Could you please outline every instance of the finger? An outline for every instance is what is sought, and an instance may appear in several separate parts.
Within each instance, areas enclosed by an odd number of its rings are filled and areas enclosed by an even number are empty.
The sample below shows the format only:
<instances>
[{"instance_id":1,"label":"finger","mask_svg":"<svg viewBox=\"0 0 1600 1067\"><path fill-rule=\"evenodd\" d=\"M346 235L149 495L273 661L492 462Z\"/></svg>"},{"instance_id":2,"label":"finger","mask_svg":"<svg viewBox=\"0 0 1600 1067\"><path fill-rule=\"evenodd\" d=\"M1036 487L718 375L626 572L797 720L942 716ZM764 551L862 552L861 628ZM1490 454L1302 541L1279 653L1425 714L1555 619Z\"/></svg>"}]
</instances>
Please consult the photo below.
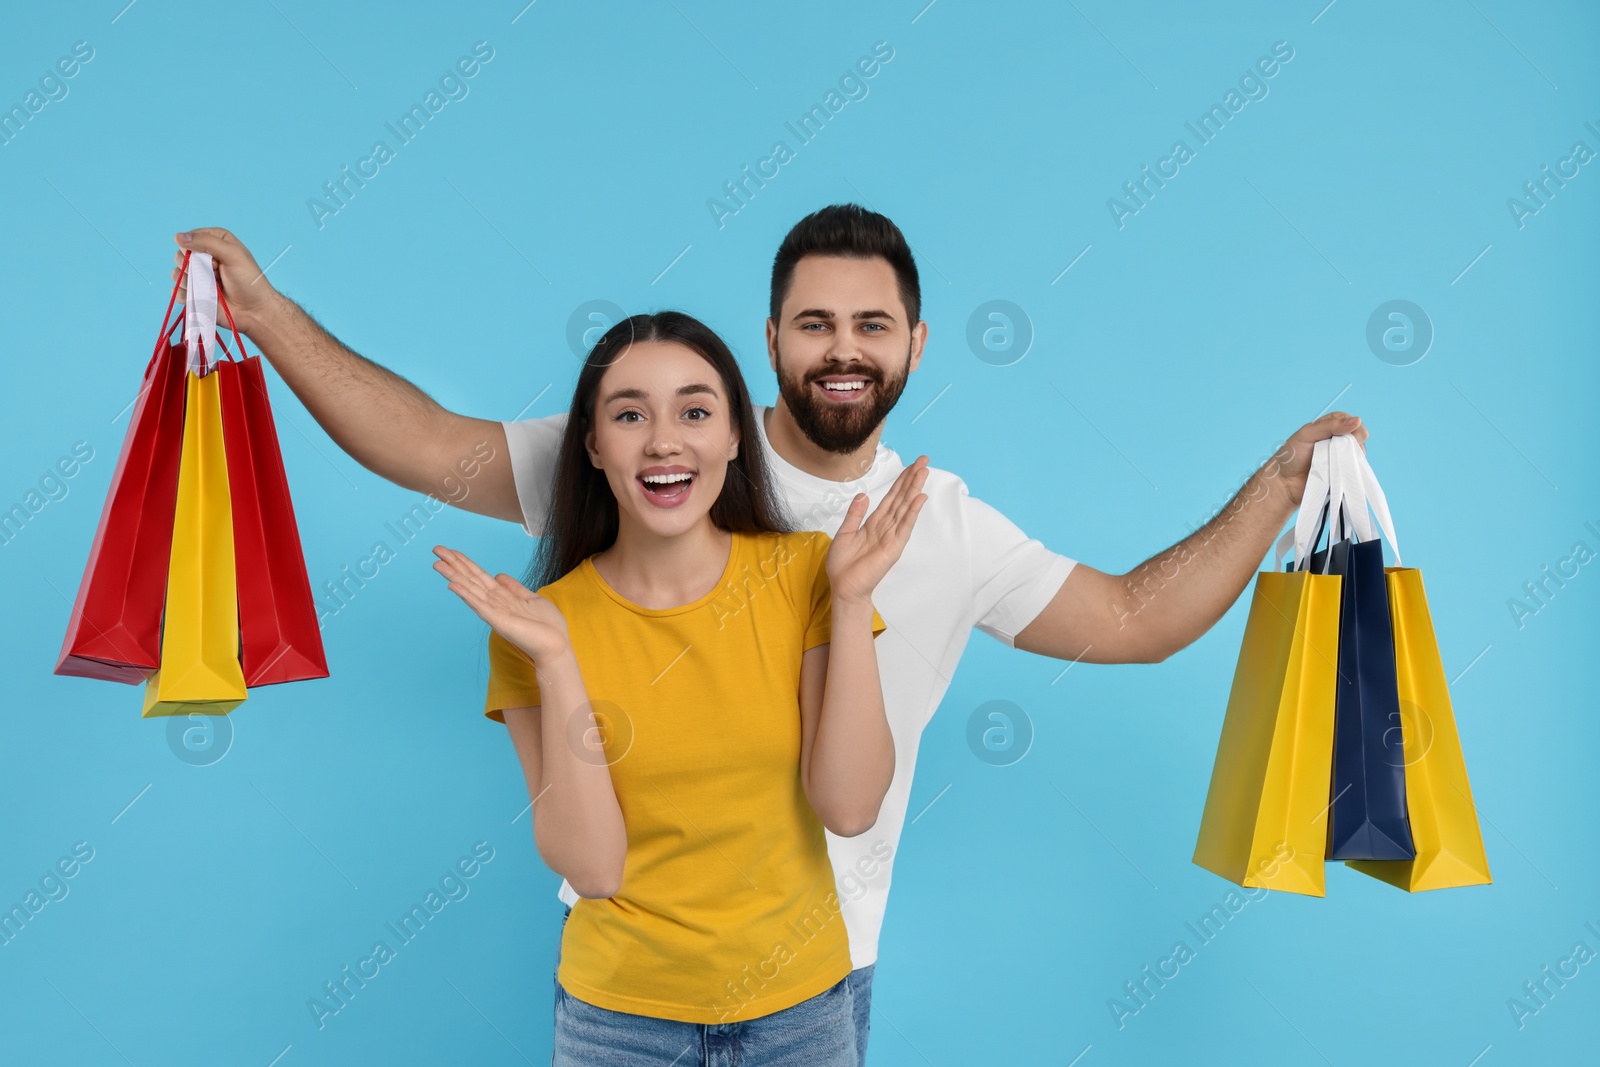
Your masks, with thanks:
<instances>
[{"instance_id":1,"label":"finger","mask_svg":"<svg viewBox=\"0 0 1600 1067\"><path fill-rule=\"evenodd\" d=\"M884 522L891 531L897 527L927 477L926 456L919 456L912 466L906 469L897 482L894 506L885 512Z\"/></svg>"},{"instance_id":2,"label":"finger","mask_svg":"<svg viewBox=\"0 0 1600 1067\"><path fill-rule=\"evenodd\" d=\"M509 616L508 606L504 602L503 594L495 587L485 587L470 579L463 579L458 575L448 583L447 587L465 602L473 611L492 624Z\"/></svg>"},{"instance_id":3,"label":"finger","mask_svg":"<svg viewBox=\"0 0 1600 1067\"><path fill-rule=\"evenodd\" d=\"M442 558L434 564L434 569L451 581L466 584L475 584L469 572L453 559Z\"/></svg>"},{"instance_id":4,"label":"finger","mask_svg":"<svg viewBox=\"0 0 1600 1067\"><path fill-rule=\"evenodd\" d=\"M908 508L920 495L924 500L928 494L922 492L922 486L928 485L928 463L923 455L922 469L918 470L917 477L911 479L909 488L910 500L906 502Z\"/></svg>"},{"instance_id":5,"label":"finger","mask_svg":"<svg viewBox=\"0 0 1600 1067\"><path fill-rule=\"evenodd\" d=\"M1360 417L1340 410L1326 414L1309 425L1323 431L1317 436L1324 437L1352 433L1356 427L1360 425Z\"/></svg>"},{"instance_id":6,"label":"finger","mask_svg":"<svg viewBox=\"0 0 1600 1067\"><path fill-rule=\"evenodd\" d=\"M218 227L200 227L186 232L175 234L175 240L181 248L211 254L219 265L239 269L254 265L253 258L243 244L228 230Z\"/></svg>"},{"instance_id":7,"label":"finger","mask_svg":"<svg viewBox=\"0 0 1600 1067\"><path fill-rule=\"evenodd\" d=\"M895 501L898 506L903 506L915 491L914 485L925 476L927 468L927 457L923 455L917 457L913 464L903 470L895 482Z\"/></svg>"},{"instance_id":8,"label":"finger","mask_svg":"<svg viewBox=\"0 0 1600 1067\"><path fill-rule=\"evenodd\" d=\"M856 493L848 507L839 529L833 538L836 540L843 536L847 537L855 534L861 529L869 498L863 493Z\"/></svg>"},{"instance_id":9,"label":"finger","mask_svg":"<svg viewBox=\"0 0 1600 1067\"><path fill-rule=\"evenodd\" d=\"M454 594L472 610L487 621L486 606L477 596L472 589L456 581L447 582L447 589Z\"/></svg>"},{"instance_id":10,"label":"finger","mask_svg":"<svg viewBox=\"0 0 1600 1067\"><path fill-rule=\"evenodd\" d=\"M458 551L441 546L435 546L435 554L452 564L464 580L481 590L494 584L489 575L466 555Z\"/></svg>"},{"instance_id":11,"label":"finger","mask_svg":"<svg viewBox=\"0 0 1600 1067\"><path fill-rule=\"evenodd\" d=\"M471 579L450 561L440 560L434 564L434 569L454 588L458 590L474 587Z\"/></svg>"},{"instance_id":12,"label":"finger","mask_svg":"<svg viewBox=\"0 0 1600 1067\"><path fill-rule=\"evenodd\" d=\"M485 585L472 573L470 560L461 553L443 546L435 546L433 552L437 559L432 567L449 581L464 590L473 592L482 597Z\"/></svg>"},{"instance_id":13,"label":"finger","mask_svg":"<svg viewBox=\"0 0 1600 1067\"><path fill-rule=\"evenodd\" d=\"M521 588L509 575L492 576L463 555L462 559L469 577L480 597L487 601L498 605L506 611L514 611L519 601L500 579L504 578L516 587Z\"/></svg>"},{"instance_id":14,"label":"finger","mask_svg":"<svg viewBox=\"0 0 1600 1067\"><path fill-rule=\"evenodd\" d=\"M896 560L908 541L914 526L915 519L927 498L926 494L919 494L908 501L906 508L890 523L886 525L880 544L893 553Z\"/></svg>"},{"instance_id":15,"label":"finger","mask_svg":"<svg viewBox=\"0 0 1600 1067\"><path fill-rule=\"evenodd\" d=\"M919 465L925 457L920 457L911 466L904 468L878 506L867 519L868 528L875 532L886 523L892 525L908 498L908 490L919 469Z\"/></svg>"},{"instance_id":16,"label":"finger","mask_svg":"<svg viewBox=\"0 0 1600 1067\"><path fill-rule=\"evenodd\" d=\"M852 498L833 540L849 539L859 534L865 523L870 517L867 513L869 501L865 494L857 493Z\"/></svg>"},{"instance_id":17,"label":"finger","mask_svg":"<svg viewBox=\"0 0 1600 1067\"><path fill-rule=\"evenodd\" d=\"M903 494L907 476L912 468L907 466L896 478L875 509L874 514L884 511L893 507L898 500Z\"/></svg>"},{"instance_id":18,"label":"finger","mask_svg":"<svg viewBox=\"0 0 1600 1067\"><path fill-rule=\"evenodd\" d=\"M908 541L917 517L928 498L927 494L919 493L911 502L896 527L896 532L902 546Z\"/></svg>"},{"instance_id":19,"label":"finger","mask_svg":"<svg viewBox=\"0 0 1600 1067\"><path fill-rule=\"evenodd\" d=\"M461 552L442 545L435 545L432 551L440 559L456 567L466 570L472 561Z\"/></svg>"},{"instance_id":20,"label":"finger","mask_svg":"<svg viewBox=\"0 0 1600 1067\"><path fill-rule=\"evenodd\" d=\"M211 254L215 256L221 251L243 247L229 230L218 227L200 227L174 234L175 242L183 249Z\"/></svg>"},{"instance_id":21,"label":"finger","mask_svg":"<svg viewBox=\"0 0 1600 1067\"><path fill-rule=\"evenodd\" d=\"M873 544L873 551L885 571L898 560L909 540L914 526L903 520L885 529ZM920 505L914 505L906 512L912 519L920 509Z\"/></svg>"},{"instance_id":22,"label":"finger","mask_svg":"<svg viewBox=\"0 0 1600 1067\"><path fill-rule=\"evenodd\" d=\"M460 562L460 579L470 584L479 597L485 599L491 599L499 588L488 574L469 559L463 556Z\"/></svg>"}]
</instances>

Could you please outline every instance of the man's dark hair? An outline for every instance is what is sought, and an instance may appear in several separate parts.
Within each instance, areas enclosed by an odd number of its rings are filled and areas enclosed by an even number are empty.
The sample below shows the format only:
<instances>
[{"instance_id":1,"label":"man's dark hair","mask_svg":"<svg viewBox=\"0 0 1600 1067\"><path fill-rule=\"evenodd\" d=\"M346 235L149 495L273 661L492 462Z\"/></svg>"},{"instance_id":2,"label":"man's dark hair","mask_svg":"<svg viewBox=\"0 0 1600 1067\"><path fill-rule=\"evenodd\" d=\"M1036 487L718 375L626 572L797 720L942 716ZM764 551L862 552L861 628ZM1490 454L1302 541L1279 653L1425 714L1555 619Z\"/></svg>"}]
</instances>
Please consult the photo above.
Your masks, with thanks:
<instances>
[{"instance_id":1,"label":"man's dark hair","mask_svg":"<svg viewBox=\"0 0 1600 1067\"><path fill-rule=\"evenodd\" d=\"M866 259L882 257L896 273L900 295L908 316L907 329L914 327L920 319L920 287L918 273L911 251L900 229L887 217L854 204L838 204L825 207L805 217L790 230L779 247L773 265L770 294L770 318L778 323L783 303L791 286L796 265L803 256L818 255Z\"/></svg>"}]
</instances>

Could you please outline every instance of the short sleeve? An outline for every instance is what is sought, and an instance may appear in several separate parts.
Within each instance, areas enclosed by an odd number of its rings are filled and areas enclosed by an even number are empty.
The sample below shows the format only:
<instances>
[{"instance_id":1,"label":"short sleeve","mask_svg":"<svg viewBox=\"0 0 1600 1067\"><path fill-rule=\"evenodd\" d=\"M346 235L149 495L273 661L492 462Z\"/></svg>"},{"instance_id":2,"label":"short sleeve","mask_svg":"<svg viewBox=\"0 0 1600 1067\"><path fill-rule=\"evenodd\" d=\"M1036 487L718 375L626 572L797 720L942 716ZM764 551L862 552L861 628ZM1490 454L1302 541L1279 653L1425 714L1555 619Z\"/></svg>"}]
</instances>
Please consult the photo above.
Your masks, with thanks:
<instances>
[{"instance_id":1,"label":"short sleeve","mask_svg":"<svg viewBox=\"0 0 1600 1067\"><path fill-rule=\"evenodd\" d=\"M531 536L541 536L554 480L555 470L567 419L566 412L542 418L503 422L515 487L524 519L524 529Z\"/></svg>"},{"instance_id":2,"label":"short sleeve","mask_svg":"<svg viewBox=\"0 0 1600 1067\"><path fill-rule=\"evenodd\" d=\"M812 552L809 614L802 647L802 652L831 642L831 583L826 570L826 558L832 538L825 533L817 532L812 535ZM873 613L872 632L875 638L886 629L886 624L874 607Z\"/></svg>"},{"instance_id":3,"label":"short sleeve","mask_svg":"<svg viewBox=\"0 0 1600 1067\"><path fill-rule=\"evenodd\" d=\"M1031 538L995 508L968 495L964 484L960 486L960 497L970 556L974 626L1012 648L1016 637L1047 607L1077 562L1053 551Z\"/></svg>"},{"instance_id":4,"label":"short sleeve","mask_svg":"<svg viewBox=\"0 0 1600 1067\"><path fill-rule=\"evenodd\" d=\"M529 707L541 705L541 699L535 666L526 654L495 631L491 631L488 644L489 660L489 681L484 715L495 721L504 722L503 709L511 707Z\"/></svg>"}]
</instances>

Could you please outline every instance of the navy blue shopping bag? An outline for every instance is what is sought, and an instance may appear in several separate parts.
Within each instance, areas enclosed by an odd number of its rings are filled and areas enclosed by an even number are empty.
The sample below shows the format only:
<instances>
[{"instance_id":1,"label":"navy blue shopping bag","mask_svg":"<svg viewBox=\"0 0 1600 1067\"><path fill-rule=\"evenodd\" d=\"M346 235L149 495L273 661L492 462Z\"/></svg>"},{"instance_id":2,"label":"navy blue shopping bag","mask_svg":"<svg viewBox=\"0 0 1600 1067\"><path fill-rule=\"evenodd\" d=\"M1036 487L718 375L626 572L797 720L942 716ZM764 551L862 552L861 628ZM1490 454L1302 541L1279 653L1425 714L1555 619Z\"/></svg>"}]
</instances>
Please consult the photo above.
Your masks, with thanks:
<instances>
[{"instance_id":1,"label":"navy blue shopping bag","mask_svg":"<svg viewBox=\"0 0 1600 1067\"><path fill-rule=\"evenodd\" d=\"M1310 556L1310 570L1342 575L1334 744L1326 855L1327 859L1414 860L1415 849L1408 816L1403 759L1396 759L1393 747L1385 743L1386 732L1401 722L1391 621L1381 540L1354 541L1339 516L1340 539Z\"/></svg>"}]
</instances>

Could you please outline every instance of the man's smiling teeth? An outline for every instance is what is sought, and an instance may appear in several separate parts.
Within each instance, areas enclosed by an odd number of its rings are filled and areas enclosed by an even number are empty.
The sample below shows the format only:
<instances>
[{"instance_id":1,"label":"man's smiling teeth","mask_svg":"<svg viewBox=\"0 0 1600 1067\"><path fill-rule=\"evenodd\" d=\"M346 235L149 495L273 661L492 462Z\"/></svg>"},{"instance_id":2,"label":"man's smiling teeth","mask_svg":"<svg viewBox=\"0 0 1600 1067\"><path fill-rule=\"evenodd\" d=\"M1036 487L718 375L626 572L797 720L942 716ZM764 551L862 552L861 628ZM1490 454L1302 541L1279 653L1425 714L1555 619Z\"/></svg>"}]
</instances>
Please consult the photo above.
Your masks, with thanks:
<instances>
[{"instance_id":1,"label":"man's smiling teeth","mask_svg":"<svg viewBox=\"0 0 1600 1067\"><path fill-rule=\"evenodd\" d=\"M643 475L642 480L650 484L670 484L682 481L686 481L693 477L692 473L684 472L683 473Z\"/></svg>"},{"instance_id":2,"label":"man's smiling teeth","mask_svg":"<svg viewBox=\"0 0 1600 1067\"><path fill-rule=\"evenodd\" d=\"M864 387L867 383L863 381L850 381L846 382L821 382L822 387L831 391L855 391Z\"/></svg>"}]
</instances>

